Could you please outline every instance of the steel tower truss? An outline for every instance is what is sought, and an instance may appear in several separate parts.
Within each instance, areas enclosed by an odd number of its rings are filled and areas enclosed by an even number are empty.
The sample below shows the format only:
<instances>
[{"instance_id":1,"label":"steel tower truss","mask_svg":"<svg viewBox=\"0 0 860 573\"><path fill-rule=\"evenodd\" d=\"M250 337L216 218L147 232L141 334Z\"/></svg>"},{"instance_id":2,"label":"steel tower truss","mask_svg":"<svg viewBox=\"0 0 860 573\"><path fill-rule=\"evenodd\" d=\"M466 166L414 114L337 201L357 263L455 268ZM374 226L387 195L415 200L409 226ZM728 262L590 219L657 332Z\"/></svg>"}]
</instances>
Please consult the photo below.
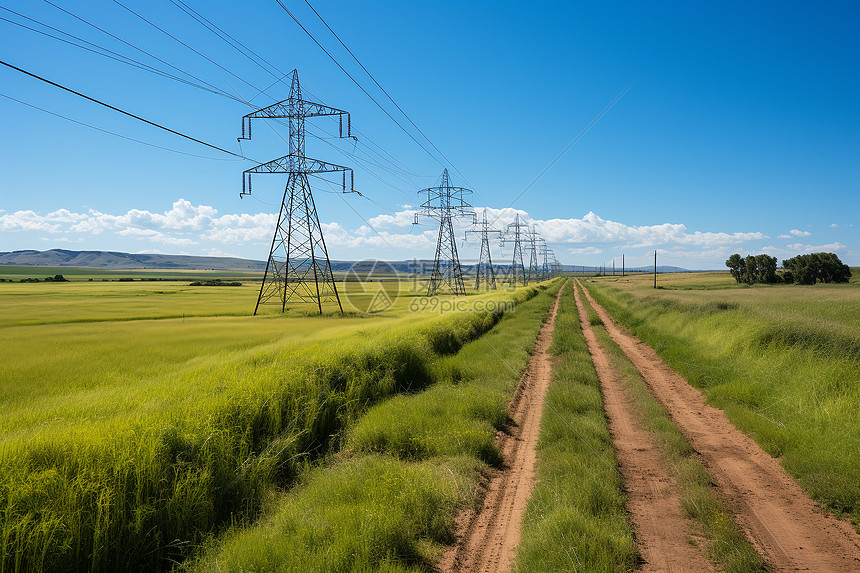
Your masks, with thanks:
<instances>
[{"instance_id":1,"label":"steel tower truss","mask_svg":"<svg viewBox=\"0 0 860 573\"><path fill-rule=\"evenodd\" d=\"M287 119L289 126L289 155L258 165L243 172L242 192L240 196L251 194L251 174L289 174L286 185L263 280L254 312L255 316L261 304L279 304L283 313L288 301L316 303L321 315L323 304L337 302L339 309L343 311L308 178L308 174L331 173L342 173L342 192L354 192L352 169L305 156L305 120L310 117L338 116L341 137L351 137L351 124L348 112L303 99L297 70L292 71L290 98L245 115L242 119L242 139L251 139L251 119Z\"/></svg>"},{"instance_id":2,"label":"steel tower truss","mask_svg":"<svg viewBox=\"0 0 860 573\"><path fill-rule=\"evenodd\" d=\"M513 285L520 283L523 285L527 285L527 277L523 263L522 244L525 235L527 234L528 226L521 221L519 214L516 214L514 222L506 226L506 233L502 239L502 245L508 242L513 242L513 254L510 272L507 283Z\"/></svg>"},{"instance_id":3,"label":"steel tower truss","mask_svg":"<svg viewBox=\"0 0 860 573\"><path fill-rule=\"evenodd\" d=\"M482 220L480 229L470 229L465 232L465 240L468 240L469 234L480 234L481 238L481 248L479 260L476 269L476 274L475 289L479 291L482 280L489 289L496 290L495 272L492 264L489 237L492 235L501 239L502 234L501 230L493 229L487 220L487 211L484 207L482 216Z\"/></svg>"},{"instance_id":4,"label":"steel tower truss","mask_svg":"<svg viewBox=\"0 0 860 573\"><path fill-rule=\"evenodd\" d=\"M442 287L447 287L453 295L465 295L465 290L461 268L458 256L453 226L453 220L458 217L475 216L472 206L464 199L464 194L473 192L465 188L451 186L448 171L444 168L440 186L419 190L419 196L426 193L426 199L421 205L420 214L439 221L439 231L433 269L428 287L428 296L436 295Z\"/></svg>"},{"instance_id":5,"label":"steel tower truss","mask_svg":"<svg viewBox=\"0 0 860 573\"><path fill-rule=\"evenodd\" d=\"M529 265L527 273L527 282L540 281L540 273L538 263L538 256L537 245L539 236L535 227L531 227L526 234L529 252Z\"/></svg>"},{"instance_id":6,"label":"steel tower truss","mask_svg":"<svg viewBox=\"0 0 860 573\"><path fill-rule=\"evenodd\" d=\"M552 251L546 243L547 242L542 236L538 241L538 258L543 260L540 269L540 280L544 281L553 277L549 266L550 253L552 253Z\"/></svg>"}]
</instances>

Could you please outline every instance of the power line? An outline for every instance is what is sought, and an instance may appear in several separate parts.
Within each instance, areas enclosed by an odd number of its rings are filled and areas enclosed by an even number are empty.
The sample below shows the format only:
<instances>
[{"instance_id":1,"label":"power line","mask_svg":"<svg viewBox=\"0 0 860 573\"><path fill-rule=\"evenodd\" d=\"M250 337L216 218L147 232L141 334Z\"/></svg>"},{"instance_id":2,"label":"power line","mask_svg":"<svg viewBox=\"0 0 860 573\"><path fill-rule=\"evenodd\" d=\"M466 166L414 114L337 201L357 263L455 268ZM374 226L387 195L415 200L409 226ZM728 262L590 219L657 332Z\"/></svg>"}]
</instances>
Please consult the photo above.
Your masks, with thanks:
<instances>
[{"instance_id":1,"label":"power line","mask_svg":"<svg viewBox=\"0 0 860 573\"><path fill-rule=\"evenodd\" d=\"M199 12L190 7L182 0L171 0L171 2L223 41L271 75L276 78L275 82L261 90L255 86L251 86L261 94L268 95L267 91L289 74L282 71L274 64L250 48L238 39L230 34ZM375 146L391 159L392 165L400 164L405 171L416 177L421 177L376 143L368 136L359 130L354 129L363 139L367 139L369 143ZM320 102L325 103L324 99L313 95L310 90L304 89L305 92L315 97ZM273 73L259 62L264 63L277 72L280 76ZM248 52L254 56L249 56Z\"/></svg>"},{"instance_id":2,"label":"power line","mask_svg":"<svg viewBox=\"0 0 860 573\"><path fill-rule=\"evenodd\" d=\"M407 130L377 101L326 49L301 23L283 3L281 0L275 0L282 8L302 29L313 41L319 48L323 50L326 54L368 98L400 128L405 133L432 158L444 167L444 163L440 161L417 139Z\"/></svg>"},{"instance_id":3,"label":"power line","mask_svg":"<svg viewBox=\"0 0 860 573\"><path fill-rule=\"evenodd\" d=\"M43 0L48 4L91 27L144 54L156 60L181 73L193 78L211 88L221 95L234 99L233 96L200 78L182 69L177 67L141 48L119 37L75 14L53 3L49 0Z\"/></svg>"},{"instance_id":4,"label":"power line","mask_svg":"<svg viewBox=\"0 0 860 573\"><path fill-rule=\"evenodd\" d=\"M91 52L163 77L177 81L205 91L219 95L244 104L253 107L249 102L245 100L239 95L233 95L180 68L125 40L114 35L84 18L46 0L51 5L70 16L97 30L150 57L189 77L194 78L206 86L195 83L124 55L97 44L84 39L14 11L0 7L20 17L74 39L97 49L92 49L84 45L79 44L40 30L35 29L13 21L0 18L16 25L74 46ZM252 87L260 93L264 93L281 80L270 71L245 53L217 32L219 31L246 50L272 67L277 70L275 66L258 54L224 31L201 14L195 11L196 16L189 13L193 18L245 56L251 60L278 80L266 88L262 90L251 84L234 73L226 70L230 73ZM105 130L90 125L58 114L53 114L70 121L117 136L158 148L161 147ZM371 176L398 191L405 194L399 187L390 183L381 177L375 174L369 166L360 161ZM196 53L201 53L166 32L153 23L135 13L135 15L142 19L152 26L178 41ZM364 136L368 141L405 168L414 176L418 176L368 137ZM396 172L400 168L391 169L373 160L368 157L367 161L399 178ZM328 143L342 154L358 159L355 154ZM223 69L227 70L209 58L206 59ZM362 146L365 152L374 150ZM390 161L380 155L378 156L385 161ZM202 20L208 22L211 26L205 25ZM402 181L408 185L413 185L404 180ZM162 148L169 151L175 151L168 148ZM50 113L54 113L47 110L41 110Z\"/></svg>"},{"instance_id":5,"label":"power line","mask_svg":"<svg viewBox=\"0 0 860 573\"><path fill-rule=\"evenodd\" d=\"M249 158L185 134L121 109L89 96L22 69L7 62L0 60L0 64L53 86L98 104L132 118L163 130L186 139L236 157L252 160Z\"/></svg>"},{"instance_id":6,"label":"power line","mask_svg":"<svg viewBox=\"0 0 860 573\"><path fill-rule=\"evenodd\" d=\"M224 95L217 91L163 71L144 63L74 35L58 29L39 21L0 6L0 8L47 28L94 47L94 49L75 42L3 17L0 20L45 36L127 65L201 89L208 92Z\"/></svg>"},{"instance_id":7,"label":"power line","mask_svg":"<svg viewBox=\"0 0 860 573\"><path fill-rule=\"evenodd\" d=\"M48 114L91 129L144 145L155 148L180 154L209 160L222 161L237 161L238 159L234 160L209 157L199 155L161 146L127 136L86 123L49 110L4 94L0 92L0 97L2 97Z\"/></svg>"},{"instance_id":8,"label":"power line","mask_svg":"<svg viewBox=\"0 0 860 573\"><path fill-rule=\"evenodd\" d=\"M506 208L510 208L559 160L566 154L568 150L584 136L586 132L590 130L631 88L636 82L631 82L578 134L574 140L569 143L541 172L525 189L522 190Z\"/></svg>"},{"instance_id":9,"label":"power line","mask_svg":"<svg viewBox=\"0 0 860 573\"><path fill-rule=\"evenodd\" d=\"M284 73L271 63L225 31L201 14L186 4L181 0L171 0L172 3L207 29L227 43L241 54L278 80L279 83L289 73ZM275 74L269 69L262 65L260 61L264 62L270 67L276 71L279 75ZM234 45L237 44L253 55L252 57Z\"/></svg>"},{"instance_id":10,"label":"power line","mask_svg":"<svg viewBox=\"0 0 860 573\"><path fill-rule=\"evenodd\" d=\"M271 86L268 87L262 90L258 87L220 64L168 32L154 23L126 6L117 0L114 0L115 3L127 10L148 24L176 41L192 51L244 83L260 93L265 93ZM210 31L229 44L235 49L247 57L251 58L242 52L234 45L227 40L212 28L215 28L249 51L262 60L268 62L263 58L245 46L238 40L237 40L219 28L197 12L194 12L202 19L210 23L212 27L207 26L200 20L196 18L195 19ZM232 99L239 101L253 107L250 103L242 98L225 93ZM269 63L269 65L279 71L275 66ZM269 72L272 76L276 77L273 73ZM396 189L398 187L391 185ZM382 179L377 176L378 179L382 180Z\"/></svg>"},{"instance_id":11,"label":"power line","mask_svg":"<svg viewBox=\"0 0 860 573\"><path fill-rule=\"evenodd\" d=\"M259 91L259 88L248 82L244 79L213 60L201 52L192 47L152 22L117 0L114 0L115 3L148 24L205 59L211 63L254 89Z\"/></svg>"},{"instance_id":12,"label":"power line","mask_svg":"<svg viewBox=\"0 0 860 573\"><path fill-rule=\"evenodd\" d=\"M411 124L424 138L454 169L469 184L468 180L465 176L429 138L411 118L397 103L393 98L383 87L370 72L360 61L332 28L328 24L325 20L307 0L305 2L308 6L331 33L362 69Z\"/></svg>"}]
</instances>

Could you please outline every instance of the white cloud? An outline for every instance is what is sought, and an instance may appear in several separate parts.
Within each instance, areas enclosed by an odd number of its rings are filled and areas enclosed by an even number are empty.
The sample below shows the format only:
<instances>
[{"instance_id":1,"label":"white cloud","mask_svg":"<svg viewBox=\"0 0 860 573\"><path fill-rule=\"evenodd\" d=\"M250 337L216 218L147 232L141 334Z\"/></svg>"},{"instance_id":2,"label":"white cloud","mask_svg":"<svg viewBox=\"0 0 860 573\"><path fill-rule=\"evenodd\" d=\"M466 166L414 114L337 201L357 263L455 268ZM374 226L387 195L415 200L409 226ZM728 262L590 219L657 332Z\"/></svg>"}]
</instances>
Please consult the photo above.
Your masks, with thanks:
<instances>
[{"instance_id":1,"label":"white cloud","mask_svg":"<svg viewBox=\"0 0 860 573\"><path fill-rule=\"evenodd\" d=\"M785 245L783 248L773 247L764 248L769 255L776 256L781 259L788 258L801 254L817 252L834 252L848 254L847 246L837 241L832 243L826 244L816 245L798 242Z\"/></svg>"},{"instance_id":2,"label":"white cloud","mask_svg":"<svg viewBox=\"0 0 860 573\"><path fill-rule=\"evenodd\" d=\"M806 231L802 231L795 229L793 229L789 231L790 234L797 237L804 237L809 236L812 234L810 232Z\"/></svg>"},{"instance_id":3,"label":"white cloud","mask_svg":"<svg viewBox=\"0 0 860 573\"><path fill-rule=\"evenodd\" d=\"M590 211L583 218L539 220L535 221L542 234L552 243L588 243L623 244L632 248L647 247L674 244L696 245L705 247L719 245L736 245L747 241L768 238L760 232L733 233L696 231L689 234L685 225L669 223L646 226L632 226L604 219Z\"/></svg>"},{"instance_id":4,"label":"white cloud","mask_svg":"<svg viewBox=\"0 0 860 573\"><path fill-rule=\"evenodd\" d=\"M377 216L369 219L368 221L372 226L377 228L400 227L404 227L411 226L414 221L414 216L417 211L410 209L405 209L407 210L397 212L393 215L383 214Z\"/></svg>"},{"instance_id":5,"label":"white cloud","mask_svg":"<svg viewBox=\"0 0 860 573\"><path fill-rule=\"evenodd\" d=\"M792 237L791 235L785 234L781 234L777 236L777 238L782 239L791 239Z\"/></svg>"},{"instance_id":6,"label":"white cloud","mask_svg":"<svg viewBox=\"0 0 860 573\"><path fill-rule=\"evenodd\" d=\"M603 253L603 249L595 247L585 247L583 248L574 248L568 249L568 253L575 255L583 254L588 255L595 255Z\"/></svg>"},{"instance_id":7,"label":"white cloud","mask_svg":"<svg viewBox=\"0 0 860 573\"><path fill-rule=\"evenodd\" d=\"M838 224L837 223L833 223L829 226L832 228L837 228L838 226Z\"/></svg>"},{"instance_id":8,"label":"white cloud","mask_svg":"<svg viewBox=\"0 0 860 573\"><path fill-rule=\"evenodd\" d=\"M79 237L76 239L71 239L65 236L61 236L57 237L40 237L39 240L42 241L51 242L78 243L83 242L83 238Z\"/></svg>"},{"instance_id":9,"label":"white cloud","mask_svg":"<svg viewBox=\"0 0 860 573\"><path fill-rule=\"evenodd\" d=\"M53 222L48 216L41 216L31 210L25 210L3 215L0 215L0 231L9 232L34 231L40 231L54 233L61 232L62 226L59 222Z\"/></svg>"},{"instance_id":10,"label":"white cloud","mask_svg":"<svg viewBox=\"0 0 860 573\"><path fill-rule=\"evenodd\" d=\"M63 208L42 216L31 210L0 215L0 232L36 231L52 233L78 235L76 239L57 239L67 241L81 241L81 235L95 235L110 232L122 237L170 245L196 245L202 240L224 243L239 243L265 240L271 237L278 215L267 213L250 214L246 213L218 215L214 207L206 205L195 205L184 199L179 199L165 212L132 209L123 214L111 214L91 209L86 213L75 213Z\"/></svg>"},{"instance_id":11,"label":"white cloud","mask_svg":"<svg viewBox=\"0 0 860 573\"><path fill-rule=\"evenodd\" d=\"M162 212L140 209L114 214L91 209L81 214L61 208L42 216L33 211L0 212L0 231L36 231L66 242L79 241L83 237L102 234L101 243L109 245L112 237L140 242L147 252L159 252L158 246L193 247L196 254L231 256L253 245L254 252L267 250L277 219L277 213L220 213L210 205L195 205L184 199L179 199ZM730 232L688 229L685 224L668 222L651 225L631 225L603 218L590 211L580 218L533 219L526 211L515 209L476 208L479 222L485 212L494 229L505 230L518 215L524 225L534 226L567 263L590 264L602 262L602 258L626 253L631 266L639 258L646 262L655 249L671 260L667 264L697 268L717 268L733 252L768 252L774 255L789 255L816 250L845 250L842 244L814 246L797 243L778 249L757 250L744 244L753 241L762 244L768 236L758 231ZM377 257L391 259L432 258L438 234L438 221L421 216L419 226L412 225L416 209L406 206L400 211L368 218L367 223L348 228L338 222L321 222L330 256L340 259ZM464 241L464 230L473 229L471 218L455 222L455 234L461 258L475 257L480 243L475 235L469 234L469 241ZM803 231L794 230L780 238L806 237ZM494 258L498 256L499 242L494 239L491 244ZM508 258L511 246L508 242L501 256ZM253 256L261 259L266 253L261 252Z\"/></svg>"}]
</instances>

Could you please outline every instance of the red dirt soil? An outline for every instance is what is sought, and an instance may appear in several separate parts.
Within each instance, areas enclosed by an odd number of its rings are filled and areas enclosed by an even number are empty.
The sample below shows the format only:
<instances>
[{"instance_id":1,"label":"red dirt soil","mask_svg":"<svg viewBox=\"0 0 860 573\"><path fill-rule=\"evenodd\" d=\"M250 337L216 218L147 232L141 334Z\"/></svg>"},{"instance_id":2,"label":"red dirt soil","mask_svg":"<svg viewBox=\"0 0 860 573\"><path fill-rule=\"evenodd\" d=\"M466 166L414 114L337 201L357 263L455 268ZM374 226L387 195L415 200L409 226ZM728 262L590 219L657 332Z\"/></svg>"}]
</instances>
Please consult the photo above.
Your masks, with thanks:
<instances>
[{"instance_id":1,"label":"red dirt soil","mask_svg":"<svg viewBox=\"0 0 860 573\"><path fill-rule=\"evenodd\" d=\"M536 448L544 399L551 380L551 357L548 352L551 342L562 287L540 332L533 354L516 390L508 410L516 425L498 433L496 438L504 460L504 467L492 473L486 487L482 507L476 512L467 512L458 519L458 543L445 553L436 568L443 573L464 572L501 573L509 571L520 539L520 527L535 480Z\"/></svg>"},{"instance_id":2,"label":"red dirt soil","mask_svg":"<svg viewBox=\"0 0 860 573\"><path fill-rule=\"evenodd\" d=\"M716 484L717 494L726 507L730 509L747 536L766 561L770 570L780 572L788 571L843 572L860 571L860 537L850 524L825 513L819 509L777 461L765 452L750 438L735 428L722 411L708 405L702 393L663 363L654 350L614 323L606 311L595 302L586 289L585 294L604 323L608 332L640 372L657 400L666 408L672 419L700 455L700 459Z\"/></svg>"},{"instance_id":3,"label":"red dirt soil","mask_svg":"<svg viewBox=\"0 0 860 573\"><path fill-rule=\"evenodd\" d=\"M677 481L666 471L667 460L655 446L652 435L646 428L618 373L613 367L605 351L600 345L589 322L577 288L574 292L582 329L600 381L604 405L622 477L628 494L627 509L634 527L637 549L644 562L638 571L649 572L714 571L712 566L700 548L690 544L690 540L701 535L696 526L682 515Z\"/></svg>"}]
</instances>

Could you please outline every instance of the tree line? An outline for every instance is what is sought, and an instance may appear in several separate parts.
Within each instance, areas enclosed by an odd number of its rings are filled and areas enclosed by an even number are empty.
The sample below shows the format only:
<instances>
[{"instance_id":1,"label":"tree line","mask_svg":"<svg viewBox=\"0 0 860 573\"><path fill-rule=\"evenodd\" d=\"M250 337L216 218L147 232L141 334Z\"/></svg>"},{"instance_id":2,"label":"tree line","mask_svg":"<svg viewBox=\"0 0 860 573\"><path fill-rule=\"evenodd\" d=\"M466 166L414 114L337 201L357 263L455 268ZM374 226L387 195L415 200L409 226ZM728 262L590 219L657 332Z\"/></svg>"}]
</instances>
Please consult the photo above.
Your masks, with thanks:
<instances>
[{"instance_id":1,"label":"tree line","mask_svg":"<svg viewBox=\"0 0 860 573\"><path fill-rule=\"evenodd\" d=\"M819 283L847 283L852 275L849 267L843 263L835 253L813 253L800 255L782 261L783 273L777 273L777 258L764 254L742 257L738 254L732 254L725 263L737 283L756 284L772 284L779 283L809 285Z\"/></svg>"}]
</instances>

